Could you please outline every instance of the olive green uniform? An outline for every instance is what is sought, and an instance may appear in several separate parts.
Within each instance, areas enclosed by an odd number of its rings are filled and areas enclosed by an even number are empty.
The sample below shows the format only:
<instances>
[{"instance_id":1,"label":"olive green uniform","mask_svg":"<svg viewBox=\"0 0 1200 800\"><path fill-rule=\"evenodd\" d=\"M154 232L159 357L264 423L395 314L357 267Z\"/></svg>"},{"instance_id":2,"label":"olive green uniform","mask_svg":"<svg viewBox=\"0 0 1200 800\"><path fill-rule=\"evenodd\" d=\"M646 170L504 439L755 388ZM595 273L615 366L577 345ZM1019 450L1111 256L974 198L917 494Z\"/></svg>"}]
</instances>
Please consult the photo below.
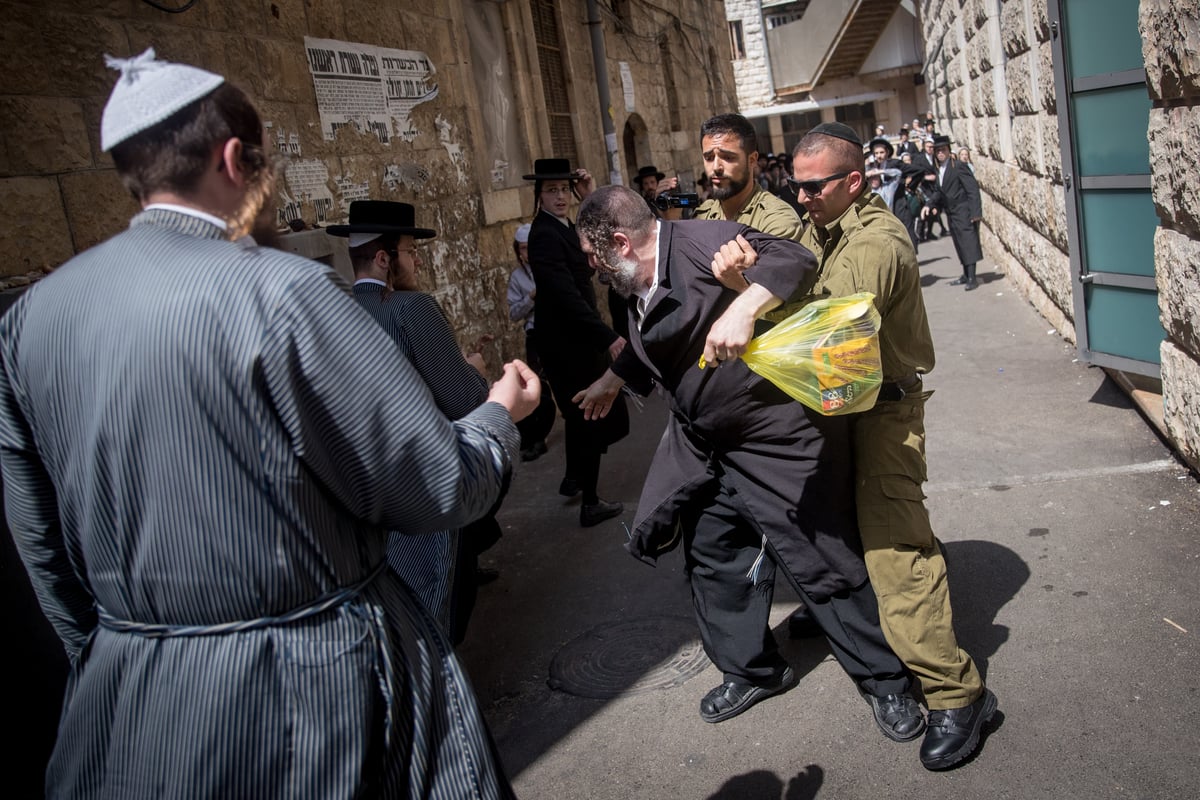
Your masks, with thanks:
<instances>
[{"instance_id":1,"label":"olive green uniform","mask_svg":"<svg viewBox=\"0 0 1200 800\"><path fill-rule=\"evenodd\" d=\"M792 206L757 186L734 221L747 225L765 233L799 242L803 231L802 223ZM698 207L694 215L693 219L720 220L726 219L719 200L708 199Z\"/></svg>"},{"instance_id":2,"label":"olive green uniform","mask_svg":"<svg viewBox=\"0 0 1200 800\"><path fill-rule=\"evenodd\" d=\"M854 415L853 431L858 518L868 572L879 600L883 632L894 651L920 680L930 709L952 709L969 705L982 693L982 679L970 656L959 648L954 634L945 562L932 531L921 485L926 479L924 405L931 392L922 391L920 376L934 368L934 351L919 280L919 267L907 231L879 197L870 195L859 198L841 217L824 228L811 224L800 241L817 255L819 267L815 286L801 304L823 296L842 296L871 291L881 318L880 341L884 387L895 399L881 400L870 410Z\"/></svg>"}]
</instances>

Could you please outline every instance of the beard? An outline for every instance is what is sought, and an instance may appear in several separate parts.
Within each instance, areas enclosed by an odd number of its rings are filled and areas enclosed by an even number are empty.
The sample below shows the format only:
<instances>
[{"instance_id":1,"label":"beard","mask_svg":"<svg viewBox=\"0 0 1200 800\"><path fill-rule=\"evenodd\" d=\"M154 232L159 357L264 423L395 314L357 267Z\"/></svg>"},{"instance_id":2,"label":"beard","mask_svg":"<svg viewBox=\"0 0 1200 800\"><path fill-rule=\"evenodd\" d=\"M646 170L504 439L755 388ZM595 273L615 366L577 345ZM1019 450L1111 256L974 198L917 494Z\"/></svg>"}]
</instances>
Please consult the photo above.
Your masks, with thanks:
<instances>
[{"instance_id":1,"label":"beard","mask_svg":"<svg viewBox=\"0 0 1200 800\"><path fill-rule=\"evenodd\" d=\"M606 265L612 270L607 276L611 287L623 297L627 298L634 294L638 286L638 262L611 254L606 260Z\"/></svg>"},{"instance_id":2,"label":"beard","mask_svg":"<svg viewBox=\"0 0 1200 800\"><path fill-rule=\"evenodd\" d=\"M264 166L253 178L248 181L241 205L226 221L229 226L229 238L234 241L249 234L259 246L276 247L280 241L276 223L277 213L273 205L268 208L268 202L274 193L276 183L274 170L269 166Z\"/></svg>"},{"instance_id":3,"label":"beard","mask_svg":"<svg viewBox=\"0 0 1200 800\"><path fill-rule=\"evenodd\" d=\"M723 176L723 183L719 186L712 186L710 196L719 201L725 200L738 194L749 184L747 179L739 180L728 174Z\"/></svg>"}]
</instances>

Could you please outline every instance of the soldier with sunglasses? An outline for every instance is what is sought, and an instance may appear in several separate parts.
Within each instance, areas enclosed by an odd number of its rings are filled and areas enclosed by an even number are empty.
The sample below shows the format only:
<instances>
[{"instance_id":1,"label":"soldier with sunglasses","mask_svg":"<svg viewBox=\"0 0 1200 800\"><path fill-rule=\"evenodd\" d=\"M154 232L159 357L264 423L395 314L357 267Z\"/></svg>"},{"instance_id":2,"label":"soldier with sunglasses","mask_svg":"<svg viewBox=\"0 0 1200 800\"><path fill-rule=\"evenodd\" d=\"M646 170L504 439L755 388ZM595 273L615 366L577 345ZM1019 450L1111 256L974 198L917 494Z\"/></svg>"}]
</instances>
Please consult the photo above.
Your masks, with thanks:
<instances>
[{"instance_id":1,"label":"soldier with sunglasses","mask_svg":"<svg viewBox=\"0 0 1200 800\"><path fill-rule=\"evenodd\" d=\"M921 683L929 710L920 759L927 769L945 769L960 763L978 747L982 728L998 707L995 695L985 687L972 658L959 647L954 633L945 561L932 530L921 484L926 480L924 405L931 392L923 391L922 376L934 367L934 351L920 285L916 256L904 227L880 199L867 190L863 173L862 144L852 129L840 123L823 123L808 133L793 151L794 182L813 222L800 241L818 257L817 279L809 292L766 316L779 321L814 299L870 291L882 318L880 337L884 382L874 409L851 416L856 478L857 515L869 576L878 598L882 628L890 646ZM742 292L747 283L736 269L720 269L714 269L724 285Z\"/></svg>"}]
</instances>

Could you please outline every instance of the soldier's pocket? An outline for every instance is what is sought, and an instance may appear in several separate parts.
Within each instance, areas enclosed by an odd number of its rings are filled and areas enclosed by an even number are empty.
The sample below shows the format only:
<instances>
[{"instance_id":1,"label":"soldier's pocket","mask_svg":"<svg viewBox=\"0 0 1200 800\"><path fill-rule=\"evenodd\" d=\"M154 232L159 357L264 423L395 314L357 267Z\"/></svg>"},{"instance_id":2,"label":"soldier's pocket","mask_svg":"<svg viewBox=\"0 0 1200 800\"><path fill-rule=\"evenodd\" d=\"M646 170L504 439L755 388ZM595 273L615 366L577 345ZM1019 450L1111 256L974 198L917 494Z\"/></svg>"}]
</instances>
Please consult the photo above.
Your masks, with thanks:
<instances>
[{"instance_id":1,"label":"soldier's pocket","mask_svg":"<svg viewBox=\"0 0 1200 800\"><path fill-rule=\"evenodd\" d=\"M932 546L934 538L924 501L926 497L920 484L903 475L878 475L867 478L860 483L857 503L859 520L864 547L869 548L885 546L906 546L922 549Z\"/></svg>"}]
</instances>

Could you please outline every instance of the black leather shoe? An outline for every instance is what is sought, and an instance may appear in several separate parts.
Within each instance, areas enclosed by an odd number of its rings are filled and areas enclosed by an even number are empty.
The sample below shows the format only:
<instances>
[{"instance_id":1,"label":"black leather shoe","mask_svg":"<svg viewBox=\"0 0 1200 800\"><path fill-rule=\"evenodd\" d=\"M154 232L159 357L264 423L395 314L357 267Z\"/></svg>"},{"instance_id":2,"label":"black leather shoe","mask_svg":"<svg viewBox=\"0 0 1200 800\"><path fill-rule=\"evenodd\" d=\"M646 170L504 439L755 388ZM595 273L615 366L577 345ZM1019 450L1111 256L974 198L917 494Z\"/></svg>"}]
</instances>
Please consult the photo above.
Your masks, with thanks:
<instances>
[{"instance_id":1,"label":"black leather shoe","mask_svg":"<svg viewBox=\"0 0 1200 800\"><path fill-rule=\"evenodd\" d=\"M969 706L948 710L932 710L929 715L927 732L921 747L920 758L923 766L931 770L948 769L972 754L978 746L983 725L992 717L997 708L997 699L991 691L985 688L983 694Z\"/></svg>"},{"instance_id":2,"label":"black leather shoe","mask_svg":"<svg viewBox=\"0 0 1200 800\"><path fill-rule=\"evenodd\" d=\"M972 291L978 288L978 281L972 279L965 281L965 291Z\"/></svg>"},{"instance_id":3,"label":"black leather shoe","mask_svg":"<svg viewBox=\"0 0 1200 800\"><path fill-rule=\"evenodd\" d=\"M864 695L872 709L876 723L885 736L897 742L911 741L926 730L926 722L919 705L909 692L901 694L891 694L884 696Z\"/></svg>"},{"instance_id":4,"label":"black leather shoe","mask_svg":"<svg viewBox=\"0 0 1200 800\"><path fill-rule=\"evenodd\" d=\"M813 618L806 607L802 605L788 617L788 633L790 639L801 639L819 637L825 634Z\"/></svg>"},{"instance_id":5,"label":"black leather shoe","mask_svg":"<svg viewBox=\"0 0 1200 800\"><path fill-rule=\"evenodd\" d=\"M619 502L608 502L598 498L598 503L582 505L580 511L580 526L585 527L591 527L623 513L623 504Z\"/></svg>"},{"instance_id":6,"label":"black leather shoe","mask_svg":"<svg viewBox=\"0 0 1200 800\"><path fill-rule=\"evenodd\" d=\"M953 286L957 286L966 284L969 280L964 276L960 276L960 277L950 282L949 285Z\"/></svg>"},{"instance_id":7,"label":"black leather shoe","mask_svg":"<svg viewBox=\"0 0 1200 800\"><path fill-rule=\"evenodd\" d=\"M710 723L717 723L738 715L764 699L784 692L796 685L797 677L789 665L778 678L771 682L763 685L757 685L727 681L708 692L700 702L700 715L703 720Z\"/></svg>"},{"instance_id":8,"label":"black leather shoe","mask_svg":"<svg viewBox=\"0 0 1200 800\"><path fill-rule=\"evenodd\" d=\"M560 495L568 497L572 497L580 493L580 488L576 480L569 477L564 477L558 490Z\"/></svg>"}]
</instances>

